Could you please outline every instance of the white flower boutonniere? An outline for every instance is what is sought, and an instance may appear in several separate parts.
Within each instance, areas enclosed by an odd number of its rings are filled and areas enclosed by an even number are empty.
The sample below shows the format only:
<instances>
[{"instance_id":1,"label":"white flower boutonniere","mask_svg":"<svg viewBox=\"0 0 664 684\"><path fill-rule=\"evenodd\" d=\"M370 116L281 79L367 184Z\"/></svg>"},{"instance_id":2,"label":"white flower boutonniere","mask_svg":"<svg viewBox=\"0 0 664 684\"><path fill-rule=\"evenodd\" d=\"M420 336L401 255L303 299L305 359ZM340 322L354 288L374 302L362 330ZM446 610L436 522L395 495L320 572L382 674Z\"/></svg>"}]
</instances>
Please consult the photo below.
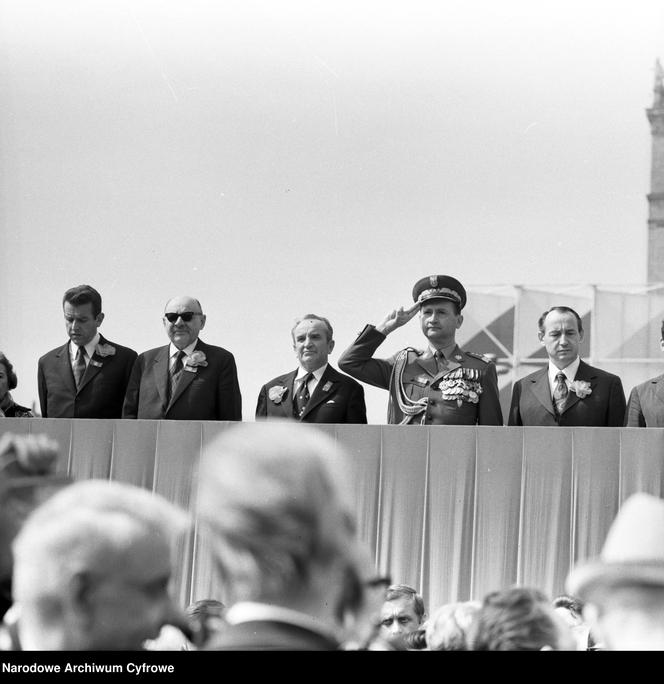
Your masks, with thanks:
<instances>
[{"instance_id":1,"label":"white flower boutonniere","mask_svg":"<svg viewBox=\"0 0 664 684\"><path fill-rule=\"evenodd\" d=\"M109 356L115 355L116 351L115 347L107 343L102 344L97 344L95 351L96 355L103 358Z\"/></svg>"},{"instance_id":2,"label":"white flower boutonniere","mask_svg":"<svg viewBox=\"0 0 664 684\"><path fill-rule=\"evenodd\" d=\"M280 404L282 400L287 391L287 387L283 386L274 386L269 389L268 394L268 398L276 404Z\"/></svg>"},{"instance_id":3,"label":"white flower boutonniere","mask_svg":"<svg viewBox=\"0 0 664 684\"><path fill-rule=\"evenodd\" d=\"M198 366L205 367L208 365L205 354L200 351L195 351L186 359L185 368L186 371L196 373Z\"/></svg>"},{"instance_id":4,"label":"white flower boutonniere","mask_svg":"<svg viewBox=\"0 0 664 684\"><path fill-rule=\"evenodd\" d=\"M575 380L570 383L569 389L575 393L576 393L580 400L591 394L592 390L589 382L580 380Z\"/></svg>"}]
</instances>

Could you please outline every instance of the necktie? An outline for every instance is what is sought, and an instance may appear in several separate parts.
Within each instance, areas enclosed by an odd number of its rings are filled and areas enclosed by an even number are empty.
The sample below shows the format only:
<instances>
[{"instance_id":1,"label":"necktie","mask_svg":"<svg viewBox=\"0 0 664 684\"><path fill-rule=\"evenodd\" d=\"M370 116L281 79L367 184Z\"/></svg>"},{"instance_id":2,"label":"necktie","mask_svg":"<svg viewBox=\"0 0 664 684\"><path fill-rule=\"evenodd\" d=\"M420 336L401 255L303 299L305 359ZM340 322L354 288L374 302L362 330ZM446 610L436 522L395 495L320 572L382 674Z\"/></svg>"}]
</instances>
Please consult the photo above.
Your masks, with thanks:
<instances>
[{"instance_id":1,"label":"necktie","mask_svg":"<svg viewBox=\"0 0 664 684\"><path fill-rule=\"evenodd\" d=\"M568 388L566 382L565 373L560 372L555 376L556 382L553 395L553 400L556 413L559 417L562 413L568 396Z\"/></svg>"},{"instance_id":2,"label":"necktie","mask_svg":"<svg viewBox=\"0 0 664 684\"><path fill-rule=\"evenodd\" d=\"M434 355L437 367L438 372L444 371L448 369L448 363L442 351L441 350L437 350Z\"/></svg>"},{"instance_id":3,"label":"necktie","mask_svg":"<svg viewBox=\"0 0 664 684\"><path fill-rule=\"evenodd\" d=\"M175 388L183 370L183 362L182 360L185 354L181 349L177 354L175 361L172 366L169 373L168 392L168 400L170 403Z\"/></svg>"},{"instance_id":4,"label":"necktie","mask_svg":"<svg viewBox=\"0 0 664 684\"><path fill-rule=\"evenodd\" d=\"M308 388L308 384L313 375L312 373L307 373L302 380L298 391L295 400L294 408L296 417L300 417L304 411L309 400L310 396Z\"/></svg>"},{"instance_id":5,"label":"necktie","mask_svg":"<svg viewBox=\"0 0 664 684\"><path fill-rule=\"evenodd\" d=\"M77 350L74 362L73 368L73 372L76 385L77 389L79 387L83 377L86 369L85 356L85 350L84 346L79 346Z\"/></svg>"}]
</instances>

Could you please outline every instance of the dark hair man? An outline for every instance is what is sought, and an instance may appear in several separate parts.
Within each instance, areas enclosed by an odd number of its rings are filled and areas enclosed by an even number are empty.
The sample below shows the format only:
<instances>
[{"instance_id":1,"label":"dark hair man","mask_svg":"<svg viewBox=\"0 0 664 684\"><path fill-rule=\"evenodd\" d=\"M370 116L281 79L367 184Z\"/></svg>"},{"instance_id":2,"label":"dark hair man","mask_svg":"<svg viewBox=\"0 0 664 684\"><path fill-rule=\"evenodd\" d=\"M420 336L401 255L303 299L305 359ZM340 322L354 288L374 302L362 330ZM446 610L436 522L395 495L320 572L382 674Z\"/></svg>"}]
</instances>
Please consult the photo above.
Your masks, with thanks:
<instances>
[{"instance_id":1,"label":"dark hair man","mask_svg":"<svg viewBox=\"0 0 664 684\"><path fill-rule=\"evenodd\" d=\"M580 359L579 349L584 333L581 319L577 312L566 306L555 306L543 313L538 322L538 337L548 356L547 366L517 381L514 385L508 424L515 426L623 426L625 411L625 399L621 380L618 376L589 365Z\"/></svg>"},{"instance_id":2,"label":"dark hair man","mask_svg":"<svg viewBox=\"0 0 664 684\"><path fill-rule=\"evenodd\" d=\"M104 338L98 330L105 318L100 293L89 285L81 285L65 291L62 302L65 325L69 340L65 345L52 350L40 358L38 364L38 390L42 417L55 418L121 418L125 392L133 364L137 356L135 351Z\"/></svg>"}]
</instances>

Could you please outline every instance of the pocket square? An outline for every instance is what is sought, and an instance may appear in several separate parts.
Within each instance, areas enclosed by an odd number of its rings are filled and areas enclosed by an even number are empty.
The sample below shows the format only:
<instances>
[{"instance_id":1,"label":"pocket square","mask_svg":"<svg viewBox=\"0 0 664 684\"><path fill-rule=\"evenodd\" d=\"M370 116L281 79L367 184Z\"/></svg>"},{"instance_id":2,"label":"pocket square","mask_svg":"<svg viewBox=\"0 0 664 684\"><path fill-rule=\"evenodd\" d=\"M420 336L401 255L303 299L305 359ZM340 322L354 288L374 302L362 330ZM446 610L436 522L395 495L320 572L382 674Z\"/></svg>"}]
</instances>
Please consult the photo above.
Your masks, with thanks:
<instances>
[{"instance_id":1,"label":"pocket square","mask_svg":"<svg viewBox=\"0 0 664 684\"><path fill-rule=\"evenodd\" d=\"M330 400L325 403L329 404L332 404L337 403L333 400Z\"/></svg>"}]
</instances>

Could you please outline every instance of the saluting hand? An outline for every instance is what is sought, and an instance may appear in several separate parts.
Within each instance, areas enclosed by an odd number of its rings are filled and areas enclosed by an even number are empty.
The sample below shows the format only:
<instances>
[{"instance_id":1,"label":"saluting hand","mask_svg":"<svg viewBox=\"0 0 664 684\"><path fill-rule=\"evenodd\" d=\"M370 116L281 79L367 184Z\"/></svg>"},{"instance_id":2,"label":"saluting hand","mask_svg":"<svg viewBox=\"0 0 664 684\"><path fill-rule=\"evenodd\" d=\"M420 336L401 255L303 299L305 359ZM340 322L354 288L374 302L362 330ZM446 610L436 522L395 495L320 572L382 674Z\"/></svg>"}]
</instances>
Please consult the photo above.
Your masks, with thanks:
<instances>
[{"instance_id":1,"label":"saluting hand","mask_svg":"<svg viewBox=\"0 0 664 684\"><path fill-rule=\"evenodd\" d=\"M413 306L405 310L401 307L387 315L385 319L380 324L376 326L376 330L377 330L385 335L389 334L406 323L413 318L419 309L420 305L417 301Z\"/></svg>"}]
</instances>

